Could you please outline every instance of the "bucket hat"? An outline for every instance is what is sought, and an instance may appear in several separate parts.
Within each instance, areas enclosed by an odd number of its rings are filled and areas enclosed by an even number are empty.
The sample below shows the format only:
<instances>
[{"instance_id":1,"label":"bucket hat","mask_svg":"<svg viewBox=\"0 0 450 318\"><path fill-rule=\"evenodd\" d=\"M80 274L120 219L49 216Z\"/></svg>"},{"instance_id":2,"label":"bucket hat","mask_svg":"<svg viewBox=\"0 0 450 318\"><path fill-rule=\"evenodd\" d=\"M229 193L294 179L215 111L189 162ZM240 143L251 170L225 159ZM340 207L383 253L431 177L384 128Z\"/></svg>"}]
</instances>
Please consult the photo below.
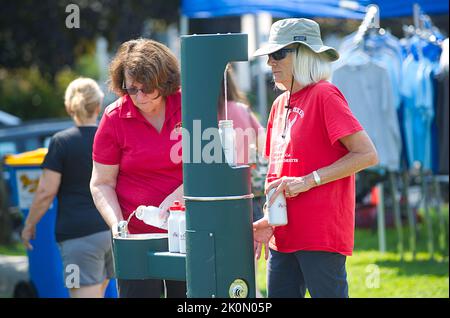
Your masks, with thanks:
<instances>
[{"instance_id":1,"label":"bucket hat","mask_svg":"<svg viewBox=\"0 0 450 318\"><path fill-rule=\"evenodd\" d=\"M316 53L321 54L326 54L331 61L336 61L339 57L337 50L331 47L323 45L321 37L319 24L313 20L302 18L291 18L277 21L271 26L268 43L254 52L253 56L268 55L288 46L295 43L298 43L306 46Z\"/></svg>"}]
</instances>

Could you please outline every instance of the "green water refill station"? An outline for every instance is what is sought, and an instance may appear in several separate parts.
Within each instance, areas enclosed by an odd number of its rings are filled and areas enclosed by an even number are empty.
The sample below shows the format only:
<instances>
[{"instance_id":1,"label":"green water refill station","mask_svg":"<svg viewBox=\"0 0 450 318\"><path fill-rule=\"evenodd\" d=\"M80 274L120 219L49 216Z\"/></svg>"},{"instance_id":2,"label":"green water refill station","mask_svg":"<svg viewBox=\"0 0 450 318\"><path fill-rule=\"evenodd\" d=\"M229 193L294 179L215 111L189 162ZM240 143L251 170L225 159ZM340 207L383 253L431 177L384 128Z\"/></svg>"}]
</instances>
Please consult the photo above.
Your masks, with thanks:
<instances>
[{"instance_id":1,"label":"green water refill station","mask_svg":"<svg viewBox=\"0 0 450 318\"><path fill-rule=\"evenodd\" d=\"M113 238L113 245L116 273L119 279L159 279L187 281L187 298L255 298L255 281L252 228L252 198L249 166L232 166L227 163L224 151L219 147L219 160L211 161L212 141L219 139L217 106L225 68L230 61L248 61L248 41L246 34L186 35L181 38L181 65L183 144L183 165L184 191L186 210L186 254L168 253L168 239L166 234L139 234Z\"/></svg>"}]
</instances>

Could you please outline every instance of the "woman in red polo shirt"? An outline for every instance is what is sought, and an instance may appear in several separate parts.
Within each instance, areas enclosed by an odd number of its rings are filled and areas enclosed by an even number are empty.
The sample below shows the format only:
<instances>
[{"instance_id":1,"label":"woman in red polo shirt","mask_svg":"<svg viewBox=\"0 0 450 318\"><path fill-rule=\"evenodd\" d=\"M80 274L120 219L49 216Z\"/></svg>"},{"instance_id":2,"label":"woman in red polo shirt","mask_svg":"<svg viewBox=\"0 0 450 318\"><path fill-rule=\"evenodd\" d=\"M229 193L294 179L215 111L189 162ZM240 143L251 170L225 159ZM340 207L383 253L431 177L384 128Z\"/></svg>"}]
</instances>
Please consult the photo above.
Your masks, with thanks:
<instances>
[{"instance_id":1,"label":"woman in red polo shirt","mask_svg":"<svg viewBox=\"0 0 450 318\"><path fill-rule=\"evenodd\" d=\"M309 19L284 19L276 22L272 25L268 44L255 52L255 56L268 55L268 64L272 69L274 81L277 87L287 91L274 100L267 126L266 154L269 158L269 174L277 174L278 180L266 184L266 193L276 187L276 191L268 203L269 207L277 195L285 195L287 204L288 225L271 228L266 218L254 223L254 237L257 243L256 253L259 259L262 244L269 243L268 280L268 297L304 297L307 288L312 297L349 297L345 266L346 256L352 255L354 233L355 190L354 173L377 163L377 153L371 141L351 112L345 99L337 87L326 81L331 75L331 62L339 58L336 49L322 45L319 24Z\"/></svg>"},{"instance_id":2,"label":"woman in red polo shirt","mask_svg":"<svg viewBox=\"0 0 450 318\"><path fill-rule=\"evenodd\" d=\"M180 74L178 61L166 46L155 41L146 39L136 39L122 44L110 65L110 88L121 97L106 108L95 137L93 149L93 169L91 183L91 190L95 204L115 236L118 222L126 220L139 205L158 206L164 211L176 200L183 201L182 173L182 162L172 160L170 155L172 147L181 141L181 132L175 135L181 123L181 107ZM159 298L163 289L163 280L119 280L119 297L150 297ZM135 218L131 218L128 229L131 234L167 232L161 229L147 225ZM166 281L167 297L186 297L186 282Z\"/></svg>"}]
</instances>

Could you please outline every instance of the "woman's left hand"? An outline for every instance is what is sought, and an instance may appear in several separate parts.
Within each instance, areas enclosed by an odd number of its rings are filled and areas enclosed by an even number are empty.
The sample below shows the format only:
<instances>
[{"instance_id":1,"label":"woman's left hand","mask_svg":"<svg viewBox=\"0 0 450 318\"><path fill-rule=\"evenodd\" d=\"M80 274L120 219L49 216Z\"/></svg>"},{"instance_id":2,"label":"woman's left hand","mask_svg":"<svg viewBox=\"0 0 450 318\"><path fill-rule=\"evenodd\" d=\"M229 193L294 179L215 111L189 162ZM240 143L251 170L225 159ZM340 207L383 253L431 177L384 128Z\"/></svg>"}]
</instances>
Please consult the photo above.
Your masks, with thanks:
<instances>
[{"instance_id":1,"label":"woman's left hand","mask_svg":"<svg viewBox=\"0 0 450 318\"><path fill-rule=\"evenodd\" d=\"M30 240L35 239L36 232L36 228L34 225L30 225L26 223L21 233L21 238L23 243L27 250L33 250L33 246L31 245Z\"/></svg>"},{"instance_id":2,"label":"woman's left hand","mask_svg":"<svg viewBox=\"0 0 450 318\"><path fill-rule=\"evenodd\" d=\"M271 184L268 188L266 192L268 193L270 190L276 186L276 191L271 197L268 203L269 207L273 203L278 195L279 194L284 192L285 198L292 198L296 196L300 193L305 192L311 189L314 185L305 177L283 177L278 184Z\"/></svg>"}]
</instances>

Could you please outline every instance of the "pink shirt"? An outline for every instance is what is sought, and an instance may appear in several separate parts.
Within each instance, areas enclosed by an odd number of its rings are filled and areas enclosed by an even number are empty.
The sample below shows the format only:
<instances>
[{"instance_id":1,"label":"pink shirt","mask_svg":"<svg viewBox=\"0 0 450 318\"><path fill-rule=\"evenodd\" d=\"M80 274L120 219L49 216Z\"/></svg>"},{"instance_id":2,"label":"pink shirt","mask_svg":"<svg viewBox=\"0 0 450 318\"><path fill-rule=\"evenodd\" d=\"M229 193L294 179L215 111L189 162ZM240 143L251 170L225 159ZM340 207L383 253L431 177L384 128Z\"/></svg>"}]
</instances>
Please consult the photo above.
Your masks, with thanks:
<instances>
[{"instance_id":1,"label":"pink shirt","mask_svg":"<svg viewBox=\"0 0 450 318\"><path fill-rule=\"evenodd\" d=\"M138 110L128 95L123 96L106 108L95 136L93 148L93 160L101 164L110 165L119 165L119 172L117 178L116 193L125 220L139 205L154 206L159 206L164 199L182 184L182 162L174 162L170 156L171 150L176 144L181 145L181 129L173 140L169 137L175 128L181 127L181 92L179 91L166 98L165 120L161 132L157 131L143 116ZM130 220L129 229L130 233L150 233L167 232L163 230L147 225L135 217Z\"/></svg>"},{"instance_id":2,"label":"pink shirt","mask_svg":"<svg viewBox=\"0 0 450 318\"><path fill-rule=\"evenodd\" d=\"M286 127L286 136L282 139L282 133L284 129L285 111L284 107L288 101L288 93L281 94L273 104L267 128L266 154L269 158L269 173L276 173L278 177L285 176L305 176L316 170L329 165L346 155L348 151L338 139L355 133L363 129L351 112L343 95L334 85L325 81L306 87L292 95L291 102L292 106ZM288 222L286 226L275 227L274 236L270 243L270 247L281 252L292 252L300 250L325 251L340 253L344 255L352 255L354 240L355 186L354 175L316 187L287 200Z\"/></svg>"}]
</instances>

